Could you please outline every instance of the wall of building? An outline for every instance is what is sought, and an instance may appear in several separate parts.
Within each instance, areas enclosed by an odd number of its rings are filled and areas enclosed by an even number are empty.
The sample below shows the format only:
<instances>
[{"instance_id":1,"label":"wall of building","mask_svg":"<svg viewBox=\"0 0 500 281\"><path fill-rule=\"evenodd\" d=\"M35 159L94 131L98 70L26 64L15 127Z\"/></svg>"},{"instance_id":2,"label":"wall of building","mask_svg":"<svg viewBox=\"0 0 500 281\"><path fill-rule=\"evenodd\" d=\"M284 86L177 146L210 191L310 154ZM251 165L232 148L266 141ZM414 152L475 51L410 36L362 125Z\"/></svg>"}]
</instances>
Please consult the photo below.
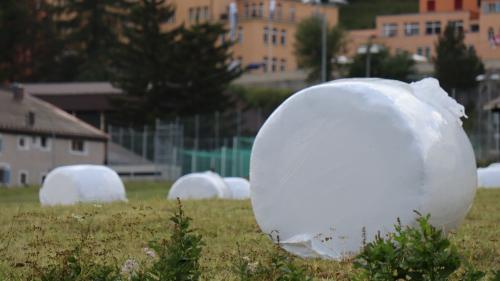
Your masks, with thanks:
<instances>
[{"instance_id":1,"label":"wall of building","mask_svg":"<svg viewBox=\"0 0 500 281\"><path fill-rule=\"evenodd\" d=\"M272 72L272 66L273 58L276 63L275 72L286 72L298 70L294 52L294 42L297 25L302 20L319 12L326 15L329 26L338 24L338 9L332 6L326 7L309 5L293 0L277 0L275 13L271 22L269 12L270 0L241 0L236 1L238 13L238 29L237 42L233 48L234 58L239 59L245 67L250 64L261 64L266 62L269 66L266 72ZM231 0L170 0L170 3L176 7L176 13L175 20L164 24L166 29L182 24L188 25L204 21L215 21L224 23L229 29L228 11ZM266 73L265 69L258 69L252 73ZM272 43L273 30L276 34L276 44ZM269 34L267 43L264 38L267 29Z\"/></svg>"},{"instance_id":2,"label":"wall of building","mask_svg":"<svg viewBox=\"0 0 500 281\"><path fill-rule=\"evenodd\" d=\"M48 138L48 144L46 149L40 147L40 136L26 136L3 133L0 133L0 150L0 168L7 167L10 171L10 181L8 186L16 186L20 185L20 176L21 172L27 172L27 184L31 185L40 184L43 178L49 171L58 166L80 164L104 164L105 158L105 142L89 141L84 141L84 153L76 152L71 151L71 140L67 139L52 139ZM19 138L23 137L26 144L25 148L19 146Z\"/></svg>"},{"instance_id":3,"label":"wall of building","mask_svg":"<svg viewBox=\"0 0 500 281\"><path fill-rule=\"evenodd\" d=\"M458 8L461 2L462 9L460 10L478 12L478 5L480 1L476 0L419 0L419 7L420 13L431 12L429 9L430 2L434 2L434 6L435 8L434 12L446 12L459 11L460 9Z\"/></svg>"}]
</instances>

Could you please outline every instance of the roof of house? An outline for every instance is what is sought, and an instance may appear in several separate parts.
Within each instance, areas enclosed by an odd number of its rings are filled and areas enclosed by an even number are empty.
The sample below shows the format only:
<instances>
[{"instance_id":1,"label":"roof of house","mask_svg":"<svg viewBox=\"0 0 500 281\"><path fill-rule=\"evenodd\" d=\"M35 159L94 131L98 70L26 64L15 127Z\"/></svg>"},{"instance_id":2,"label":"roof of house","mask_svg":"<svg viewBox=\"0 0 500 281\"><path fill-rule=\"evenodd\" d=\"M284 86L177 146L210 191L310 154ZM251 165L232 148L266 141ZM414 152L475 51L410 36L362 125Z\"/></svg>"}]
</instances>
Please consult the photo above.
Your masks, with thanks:
<instances>
[{"instance_id":1,"label":"roof of house","mask_svg":"<svg viewBox=\"0 0 500 281\"><path fill-rule=\"evenodd\" d=\"M80 138L105 141L108 137L105 133L58 108L50 104L25 93L23 98L19 100L14 100L12 91L0 87L0 132L8 132L20 134L35 134L52 135L56 137L69 138ZM28 122L30 111L34 117L34 122L32 125Z\"/></svg>"},{"instance_id":2,"label":"roof of house","mask_svg":"<svg viewBox=\"0 0 500 281\"><path fill-rule=\"evenodd\" d=\"M89 94L93 95L100 94L108 95L113 94L120 94L124 92L119 89L114 87L111 83L107 82L66 82L64 83L33 83L23 84L24 89L28 93L36 96L41 95L84 95Z\"/></svg>"}]
</instances>

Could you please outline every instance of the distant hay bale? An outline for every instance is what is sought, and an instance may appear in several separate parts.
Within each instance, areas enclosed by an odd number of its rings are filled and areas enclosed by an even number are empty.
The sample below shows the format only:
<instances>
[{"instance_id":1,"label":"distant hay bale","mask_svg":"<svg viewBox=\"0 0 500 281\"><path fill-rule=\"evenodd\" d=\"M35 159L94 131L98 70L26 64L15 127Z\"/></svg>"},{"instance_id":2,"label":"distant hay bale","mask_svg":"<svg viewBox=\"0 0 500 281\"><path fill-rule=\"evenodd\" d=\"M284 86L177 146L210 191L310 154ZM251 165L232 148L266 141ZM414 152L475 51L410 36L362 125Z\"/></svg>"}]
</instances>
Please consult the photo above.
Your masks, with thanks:
<instances>
[{"instance_id":1,"label":"distant hay bale","mask_svg":"<svg viewBox=\"0 0 500 281\"><path fill-rule=\"evenodd\" d=\"M174 199L178 198L182 200L197 199L209 199L214 198L231 199L231 191L224 181L218 174L209 171L201 173L193 173L185 175L178 179L172 186L168 194L168 199Z\"/></svg>"},{"instance_id":2,"label":"distant hay bale","mask_svg":"<svg viewBox=\"0 0 500 281\"><path fill-rule=\"evenodd\" d=\"M249 199L250 197L250 184L248 180L244 178L236 177L225 177L224 180L231 191L232 195L232 199L240 200Z\"/></svg>"},{"instance_id":3,"label":"distant hay bale","mask_svg":"<svg viewBox=\"0 0 500 281\"><path fill-rule=\"evenodd\" d=\"M94 202L103 203L117 201L127 201L125 189L123 184L116 172L104 166L92 165L75 165L73 166L64 166L55 169L48 174L39 193L40 201L43 206L64 205L71 205L86 202Z\"/></svg>"}]
</instances>

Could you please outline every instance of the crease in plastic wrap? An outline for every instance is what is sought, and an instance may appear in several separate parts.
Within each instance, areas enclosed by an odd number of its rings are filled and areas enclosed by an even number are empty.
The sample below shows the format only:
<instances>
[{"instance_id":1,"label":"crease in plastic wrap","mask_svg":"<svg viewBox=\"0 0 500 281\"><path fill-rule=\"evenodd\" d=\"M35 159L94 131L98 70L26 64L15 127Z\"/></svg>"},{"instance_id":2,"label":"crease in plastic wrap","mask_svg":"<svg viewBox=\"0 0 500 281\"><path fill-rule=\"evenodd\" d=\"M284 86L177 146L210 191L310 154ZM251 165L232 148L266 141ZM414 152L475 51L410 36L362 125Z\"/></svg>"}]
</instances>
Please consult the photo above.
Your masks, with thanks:
<instances>
[{"instance_id":1,"label":"crease in plastic wrap","mask_svg":"<svg viewBox=\"0 0 500 281\"><path fill-rule=\"evenodd\" d=\"M415 225L417 216L414 211L431 215L431 223L447 231L458 227L471 206L477 184L475 159L470 142L462 128L460 119L465 116L463 107L447 95L436 79L428 78L412 84L391 80L375 79L343 79L305 89L290 97L272 113L257 135L252 152L250 168L251 200L256 220L264 233L276 233L283 248L299 256L333 259L347 258L357 253L362 245L364 231L369 242L379 230L383 234L391 231L398 217L404 225Z\"/></svg>"},{"instance_id":2,"label":"crease in plastic wrap","mask_svg":"<svg viewBox=\"0 0 500 281\"><path fill-rule=\"evenodd\" d=\"M123 183L116 172L105 166L93 165L73 165L59 167L50 172L47 176L39 193L40 202L42 206L65 205L70 205L87 202L104 203L116 201L127 201L125 189Z\"/></svg>"},{"instance_id":3,"label":"crease in plastic wrap","mask_svg":"<svg viewBox=\"0 0 500 281\"><path fill-rule=\"evenodd\" d=\"M223 179L216 173L209 171L205 172L188 174L181 177L173 184L168 194L168 199L174 199L178 198L182 200L188 200L193 199L195 200L215 198L228 199L232 197L231 191Z\"/></svg>"}]
</instances>

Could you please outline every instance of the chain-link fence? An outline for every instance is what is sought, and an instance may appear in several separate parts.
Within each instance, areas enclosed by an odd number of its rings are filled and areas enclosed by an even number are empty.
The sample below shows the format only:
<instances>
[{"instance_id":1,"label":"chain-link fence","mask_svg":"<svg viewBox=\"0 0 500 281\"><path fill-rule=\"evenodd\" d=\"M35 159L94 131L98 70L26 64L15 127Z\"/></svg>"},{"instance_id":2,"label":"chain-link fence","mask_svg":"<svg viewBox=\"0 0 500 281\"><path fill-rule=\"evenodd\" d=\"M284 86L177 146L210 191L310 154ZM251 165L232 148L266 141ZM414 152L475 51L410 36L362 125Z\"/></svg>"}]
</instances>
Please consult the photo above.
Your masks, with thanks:
<instances>
[{"instance_id":1,"label":"chain-link fence","mask_svg":"<svg viewBox=\"0 0 500 281\"><path fill-rule=\"evenodd\" d=\"M222 114L218 112L208 115L199 115L183 118L175 118L168 120L157 120L155 126L145 126L138 128L108 125L108 130L111 140L108 150L108 164L116 169L122 176L134 177L132 169L137 170L149 165L153 171L145 176L161 175L164 179L175 179L181 175L193 172L212 170L224 176L249 177L249 165L251 149L255 135L269 114L260 109L253 109L245 111L235 111Z\"/></svg>"}]
</instances>

